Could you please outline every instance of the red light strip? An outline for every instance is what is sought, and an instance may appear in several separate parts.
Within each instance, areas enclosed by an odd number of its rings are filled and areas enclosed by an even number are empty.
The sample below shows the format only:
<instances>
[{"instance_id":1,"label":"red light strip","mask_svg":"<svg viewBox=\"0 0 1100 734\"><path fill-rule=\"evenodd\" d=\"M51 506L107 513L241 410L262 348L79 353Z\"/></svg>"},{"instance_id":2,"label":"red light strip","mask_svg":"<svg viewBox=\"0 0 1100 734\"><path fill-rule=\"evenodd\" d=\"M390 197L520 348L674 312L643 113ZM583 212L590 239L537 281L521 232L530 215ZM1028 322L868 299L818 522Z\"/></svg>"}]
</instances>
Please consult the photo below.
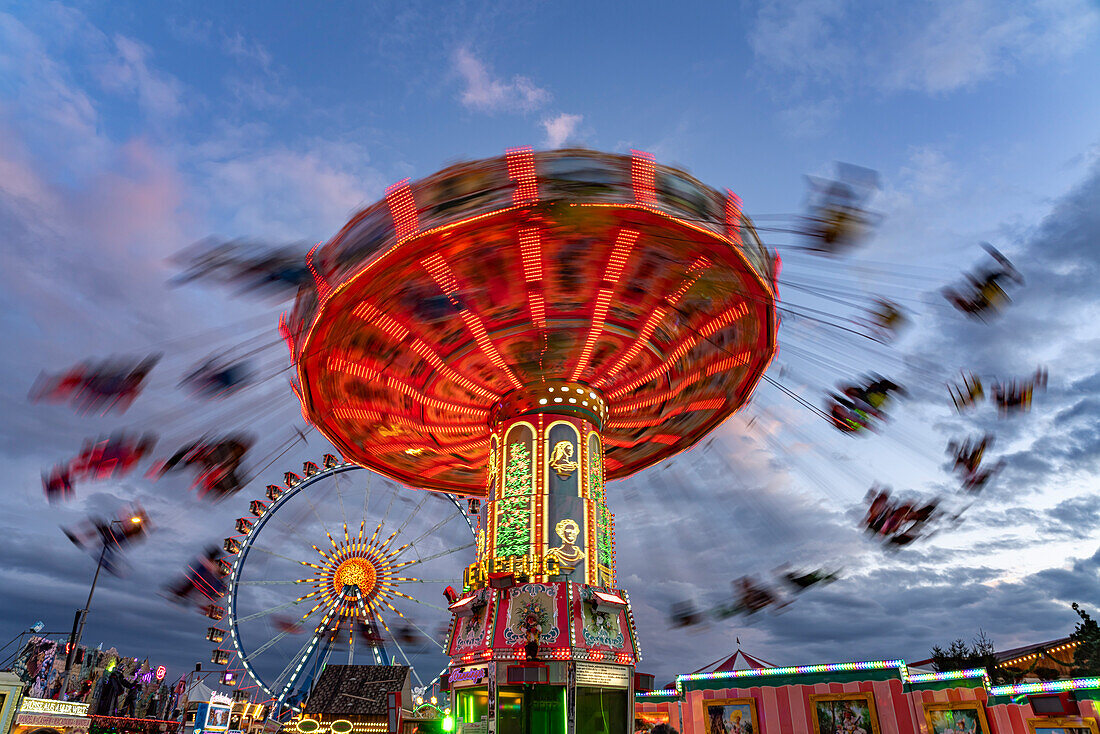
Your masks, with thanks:
<instances>
[{"instance_id":1,"label":"red light strip","mask_svg":"<svg viewBox=\"0 0 1100 734\"><path fill-rule=\"evenodd\" d=\"M485 423L464 423L428 424L418 416L395 414L391 412L382 413L376 410L353 406L335 407L333 413L338 417L355 417L364 416L368 420L380 422L384 419L387 424L398 427L412 429L419 433L460 434L464 433L468 436L477 436L487 433L488 429Z\"/></svg>"},{"instance_id":2,"label":"red light strip","mask_svg":"<svg viewBox=\"0 0 1100 734\"><path fill-rule=\"evenodd\" d=\"M698 343L695 335L691 335L686 338L657 366L649 372L607 394L609 399L616 399L638 387L666 373L675 366L676 361ZM745 316L749 309L745 302L740 302L713 319L698 330L699 337L706 338L721 328Z\"/></svg>"},{"instance_id":3,"label":"red light strip","mask_svg":"<svg viewBox=\"0 0 1100 734\"><path fill-rule=\"evenodd\" d=\"M363 301L356 306L352 312L354 316L370 322L377 326L385 333L400 343L409 333L408 329L367 301Z\"/></svg>"},{"instance_id":4,"label":"red light strip","mask_svg":"<svg viewBox=\"0 0 1100 734\"><path fill-rule=\"evenodd\" d=\"M324 305L332 291L331 287L315 268L313 256L315 252L322 243L318 243L308 253L306 259L307 266L314 280L318 296L319 305Z\"/></svg>"},{"instance_id":5,"label":"red light strip","mask_svg":"<svg viewBox=\"0 0 1100 734\"><path fill-rule=\"evenodd\" d=\"M623 229L618 233L605 269L605 276L601 282L601 287L596 297L589 334L570 380L577 381L587 368L596 342L606 322L606 317L615 288L621 276L629 255L639 235L638 231Z\"/></svg>"},{"instance_id":6,"label":"red light strip","mask_svg":"<svg viewBox=\"0 0 1100 734\"><path fill-rule=\"evenodd\" d=\"M619 440L615 440L605 436L604 440L606 444L619 448L632 448L643 443L658 443L664 445L673 445L681 440L682 436L669 434L659 434L652 436L643 436L633 441Z\"/></svg>"},{"instance_id":7,"label":"red light strip","mask_svg":"<svg viewBox=\"0 0 1100 734\"><path fill-rule=\"evenodd\" d=\"M419 225L415 200L414 200L408 178L392 185L386 189L386 200L392 217L399 242L418 233Z\"/></svg>"},{"instance_id":8,"label":"red light strip","mask_svg":"<svg viewBox=\"0 0 1100 734\"><path fill-rule=\"evenodd\" d=\"M455 294L458 290L458 283L453 273L442 257L437 253L425 259L420 263L440 287L454 305L482 351L497 368L502 371L515 388L521 388L521 384L489 338L485 328L479 317L466 304L461 308Z\"/></svg>"},{"instance_id":9,"label":"red light strip","mask_svg":"<svg viewBox=\"0 0 1100 734\"><path fill-rule=\"evenodd\" d=\"M748 352L743 352L738 354L718 361L710 365L706 370L706 375L709 376L721 371L724 371L736 366L742 366L747 364L749 356Z\"/></svg>"},{"instance_id":10,"label":"red light strip","mask_svg":"<svg viewBox=\"0 0 1100 734\"><path fill-rule=\"evenodd\" d=\"M331 356L327 361L326 366L328 370L333 370L342 372L367 381L373 380L380 375L379 371L365 366L361 363L353 362L339 357Z\"/></svg>"},{"instance_id":11,"label":"red light strip","mask_svg":"<svg viewBox=\"0 0 1100 734\"><path fill-rule=\"evenodd\" d=\"M688 269L687 276L676 291L665 300L669 307L662 306L658 307L652 312L633 343L620 357L605 374L598 378L593 384L596 388L605 385L615 377L638 353L649 339L659 322L678 302L687 291L693 285L710 263L705 257L698 257Z\"/></svg>"},{"instance_id":12,"label":"red light strip","mask_svg":"<svg viewBox=\"0 0 1100 734\"><path fill-rule=\"evenodd\" d=\"M727 197L725 207L725 214L727 233L728 238L738 247L742 247L741 227L742 199L727 188Z\"/></svg>"},{"instance_id":13,"label":"red light strip","mask_svg":"<svg viewBox=\"0 0 1100 734\"><path fill-rule=\"evenodd\" d=\"M724 406L726 402L724 398L713 398L715 399L696 401L687 405L671 410L652 420L630 420L610 421L606 424L610 429L629 428L641 428L652 427L664 423L669 418L687 412L718 409Z\"/></svg>"},{"instance_id":14,"label":"red light strip","mask_svg":"<svg viewBox=\"0 0 1100 734\"><path fill-rule=\"evenodd\" d=\"M286 321L286 312L280 313L278 328L281 336L285 342L290 353L292 363L296 363L295 354L295 347L294 340Z\"/></svg>"},{"instance_id":15,"label":"red light strip","mask_svg":"<svg viewBox=\"0 0 1100 734\"><path fill-rule=\"evenodd\" d=\"M645 206L656 206L657 202L655 190L655 160L652 154L632 149L631 174L632 184L636 203Z\"/></svg>"},{"instance_id":16,"label":"red light strip","mask_svg":"<svg viewBox=\"0 0 1100 734\"><path fill-rule=\"evenodd\" d=\"M520 204L538 199L538 188L534 157L531 145L506 149L506 158L508 177L517 183L513 195L514 204Z\"/></svg>"},{"instance_id":17,"label":"red light strip","mask_svg":"<svg viewBox=\"0 0 1100 734\"><path fill-rule=\"evenodd\" d=\"M367 381L374 381L382 376L381 382L386 386L409 397L416 399L425 407L456 412L464 416L474 418L485 418L489 415L487 409L472 405L448 401L426 395L415 388L391 376L382 377L383 369L372 367L361 361L354 361L335 356L328 358L327 369L349 374Z\"/></svg>"},{"instance_id":18,"label":"red light strip","mask_svg":"<svg viewBox=\"0 0 1100 734\"><path fill-rule=\"evenodd\" d=\"M613 405L610 412L614 414L620 414L649 407L676 397L686 388L695 384L704 374L709 376L723 369L746 364L749 358L750 352L745 351L731 357L713 362L705 368L696 369L682 377L675 387L660 393L654 393L643 399Z\"/></svg>"},{"instance_id":19,"label":"red light strip","mask_svg":"<svg viewBox=\"0 0 1100 734\"><path fill-rule=\"evenodd\" d=\"M542 264L542 249L539 234L537 228L521 228L519 235L520 247L523 264L524 275L527 285L527 291L532 320L536 327L542 329L546 328L545 303L541 288L541 282L543 277Z\"/></svg>"},{"instance_id":20,"label":"red light strip","mask_svg":"<svg viewBox=\"0 0 1100 734\"><path fill-rule=\"evenodd\" d=\"M595 387L601 387L609 381L631 360L635 357L652 334L657 324L667 314L668 309L658 306L649 316L633 343L619 358L607 372L593 383Z\"/></svg>"},{"instance_id":21,"label":"red light strip","mask_svg":"<svg viewBox=\"0 0 1100 734\"><path fill-rule=\"evenodd\" d=\"M435 370L476 395L494 401L499 400L500 394L479 385L457 372L443 361L443 360L429 345L419 338L414 336L410 346L413 351L432 366ZM410 334L410 329L386 314L369 302L363 301L353 309L353 315L375 323L387 334L400 341Z\"/></svg>"}]
</instances>

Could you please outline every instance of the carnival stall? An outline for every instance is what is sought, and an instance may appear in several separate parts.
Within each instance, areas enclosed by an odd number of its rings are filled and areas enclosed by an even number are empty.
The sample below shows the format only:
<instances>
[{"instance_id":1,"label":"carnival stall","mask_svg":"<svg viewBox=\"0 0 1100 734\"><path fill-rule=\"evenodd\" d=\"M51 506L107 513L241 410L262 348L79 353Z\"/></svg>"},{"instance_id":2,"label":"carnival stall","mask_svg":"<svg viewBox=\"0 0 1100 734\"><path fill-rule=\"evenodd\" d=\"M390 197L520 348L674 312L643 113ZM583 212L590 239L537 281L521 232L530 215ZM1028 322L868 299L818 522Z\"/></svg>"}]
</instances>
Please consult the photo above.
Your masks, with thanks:
<instances>
[{"instance_id":1,"label":"carnival stall","mask_svg":"<svg viewBox=\"0 0 1100 734\"><path fill-rule=\"evenodd\" d=\"M678 676L672 688L636 694L637 727L644 731L657 722L666 722L684 734L967 734L1100 734L1100 678L1088 678L994 686L984 669L923 673L912 672L903 660L880 660L698 673Z\"/></svg>"}]
</instances>

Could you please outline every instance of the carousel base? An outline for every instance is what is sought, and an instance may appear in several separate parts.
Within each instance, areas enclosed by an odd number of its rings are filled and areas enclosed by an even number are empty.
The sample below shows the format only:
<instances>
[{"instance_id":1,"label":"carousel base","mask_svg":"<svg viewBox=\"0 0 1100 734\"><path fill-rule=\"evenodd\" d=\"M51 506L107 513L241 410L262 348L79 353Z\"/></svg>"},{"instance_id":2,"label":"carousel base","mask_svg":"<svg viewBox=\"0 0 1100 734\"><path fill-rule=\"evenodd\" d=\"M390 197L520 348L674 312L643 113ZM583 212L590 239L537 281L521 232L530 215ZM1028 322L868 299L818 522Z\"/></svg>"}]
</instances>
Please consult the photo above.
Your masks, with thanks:
<instances>
[{"instance_id":1,"label":"carousel base","mask_svg":"<svg viewBox=\"0 0 1100 734\"><path fill-rule=\"evenodd\" d=\"M628 597L622 591L570 582L519 583L505 588L472 590L451 606L456 612L450 635L451 666L447 678L452 691L457 731L471 734L631 734L633 721L634 665L638 657Z\"/></svg>"},{"instance_id":2,"label":"carousel base","mask_svg":"<svg viewBox=\"0 0 1100 734\"><path fill-rule=\"evenodd\" d=\"M629 734L633 731L633 666L597 665L591 663L567 661L539 663L489 663L495 670L495 681L483 680L473 685L455 686L453 696L457 733L472 734Z\"/></svg>"}]
</instances>

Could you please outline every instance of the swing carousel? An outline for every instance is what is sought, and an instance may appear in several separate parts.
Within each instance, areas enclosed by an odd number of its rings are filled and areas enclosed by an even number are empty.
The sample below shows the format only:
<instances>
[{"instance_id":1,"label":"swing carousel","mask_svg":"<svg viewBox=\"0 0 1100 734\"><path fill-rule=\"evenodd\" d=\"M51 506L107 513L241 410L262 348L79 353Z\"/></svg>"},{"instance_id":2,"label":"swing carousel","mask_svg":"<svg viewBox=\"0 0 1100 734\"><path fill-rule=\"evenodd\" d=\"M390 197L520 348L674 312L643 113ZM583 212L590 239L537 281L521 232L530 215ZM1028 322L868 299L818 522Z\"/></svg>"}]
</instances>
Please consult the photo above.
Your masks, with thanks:
<instances>
[{"instance_id":1,"label":"swing carousel","mask_svg":"<svg viewBox=\"0 0 1100 734\"><path fill-rule=\"evenodd\" d=\"M613 523L605 482L630 476L696 444L746 403L775 353L778 258L763 247L736 194L717 191L639 151L627 157L582 150L539 152L517 148L501 157L456 165L420 182L394 184L383 200L357 213L331 241L311 252L307 262L314 286L301 289L292 312L280 324L298 371L294 385L305 417L350 461L413 487L469 497L476 505L476 556L465 571L461 592L450 593L449 670L458 721L499 731L628 731L633 719L634 666L640 655L628 595L616 582Z\"/></svg>"}]
</instances>

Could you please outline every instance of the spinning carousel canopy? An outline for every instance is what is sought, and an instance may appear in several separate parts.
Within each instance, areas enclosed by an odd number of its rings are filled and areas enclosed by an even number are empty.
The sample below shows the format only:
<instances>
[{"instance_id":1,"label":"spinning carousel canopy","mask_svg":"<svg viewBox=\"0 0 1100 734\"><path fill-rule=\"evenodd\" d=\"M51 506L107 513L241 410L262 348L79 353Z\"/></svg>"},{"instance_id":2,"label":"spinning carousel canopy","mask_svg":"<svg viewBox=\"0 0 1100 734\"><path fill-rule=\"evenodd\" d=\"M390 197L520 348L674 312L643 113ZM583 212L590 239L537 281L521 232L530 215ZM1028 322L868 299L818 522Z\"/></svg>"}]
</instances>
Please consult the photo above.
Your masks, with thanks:
<instances>
[{"instance_id":1,"label":"spinning carousel canopy","mask_svg":"<svg viewBox=\"0 0 1100 734\"><path fill-rule=\"evenodd\" d=\"M762 246L736 196L706 187L684 172L656 164L649 155L619 156L578 149L539 153L519 148L501 157L452 166L425 180L391 186L385 199L357 213L333 239L309 255L316 286L301 291L283 330L298 366L298 393L305 415L350 460L416 487L484 496L490 431L502 413L575 412L599 426L605 439L607 478L622 478L693 445L745 403L775 352L777 259Z\"/></svg>"}]
</instances>

